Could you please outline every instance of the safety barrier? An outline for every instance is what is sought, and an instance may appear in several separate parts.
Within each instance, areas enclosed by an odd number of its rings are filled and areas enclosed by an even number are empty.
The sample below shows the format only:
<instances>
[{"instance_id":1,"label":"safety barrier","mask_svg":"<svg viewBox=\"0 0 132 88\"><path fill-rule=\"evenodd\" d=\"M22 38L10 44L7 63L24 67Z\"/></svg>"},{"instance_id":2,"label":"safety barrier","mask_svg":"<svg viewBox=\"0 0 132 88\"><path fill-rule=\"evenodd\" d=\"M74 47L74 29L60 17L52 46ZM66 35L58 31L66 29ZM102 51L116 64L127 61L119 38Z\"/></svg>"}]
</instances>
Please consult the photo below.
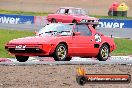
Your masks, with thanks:
<instances>
[{"instance_id":1,"label":"safety barrier","mask_svg":"<svg viewBox=\"0 0 132 88\"><path fill-rule=\"evenodd\" d=\"M31 16L17 15L4 14L0 14L0 23L7 24L7 23L10 24L29 24L42 25L46 25L48 22L46 18L46 16ZM106 19L102 18L99 20L99 24L98 27L107 28L132 28L132 20L128 20L118 19Z\"/></svg>"},{"instance_id":2,"label":"safety barrier","mask_svg":"<svg viewBox=\"0 0 132 88\"><path fill-rule=\"evenodd\" d=\"M33 24L34 22L34 16L30 16L18 15L4 14L0 14L0 23L7 24Z\"/></svg>"},{"instance_id":3,"label":"safety barrier","mask_svg":"<svg viewBox=\"0 0 132 88\"><path fill-rule=\"evenodd\" d=\"M107 19L101 18L99 23L98 27L107 28L132 28L132 20L125 20L121 19L123 20L117 19Z\"/></svg>"}]
</instances>

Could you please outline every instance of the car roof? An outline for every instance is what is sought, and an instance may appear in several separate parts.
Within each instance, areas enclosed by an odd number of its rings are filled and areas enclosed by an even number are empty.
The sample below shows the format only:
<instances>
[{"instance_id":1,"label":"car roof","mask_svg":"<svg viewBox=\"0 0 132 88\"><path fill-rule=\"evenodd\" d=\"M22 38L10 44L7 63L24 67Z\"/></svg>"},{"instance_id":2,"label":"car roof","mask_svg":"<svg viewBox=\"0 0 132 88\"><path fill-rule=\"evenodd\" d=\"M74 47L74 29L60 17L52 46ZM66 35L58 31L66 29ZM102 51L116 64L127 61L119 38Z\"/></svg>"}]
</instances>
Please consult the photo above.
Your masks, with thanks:
<instances>
[{"instance_id":1,"label":"car roof","mask_svg":"<svg viewBox=\"0 0 132 88\"><path fill-rule=\"evenodd\" d=\"M70 7L61 7L59 8L70 9L82 9L82 8Z\"/></svg>"}]
</instances>

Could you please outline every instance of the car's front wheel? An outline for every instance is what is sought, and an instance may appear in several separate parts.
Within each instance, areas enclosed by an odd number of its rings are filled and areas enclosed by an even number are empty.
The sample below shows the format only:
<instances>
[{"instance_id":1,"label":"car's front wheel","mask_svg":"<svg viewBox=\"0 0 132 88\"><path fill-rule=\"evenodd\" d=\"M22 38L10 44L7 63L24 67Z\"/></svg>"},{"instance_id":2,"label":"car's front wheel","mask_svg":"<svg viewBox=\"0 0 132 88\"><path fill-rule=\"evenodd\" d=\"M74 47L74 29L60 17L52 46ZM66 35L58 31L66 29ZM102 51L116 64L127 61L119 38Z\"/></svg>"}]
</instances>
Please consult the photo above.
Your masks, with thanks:
<instances>
[{"instance_id":1,"label":"car's front wheel","mask_svg":"<svg viewBox=\"0 0 132 88\"><path fill-rule=\"evenodd\" d=\"M110 52L108 51L110 51L108 45L104 44L100 47L99 53L97 57L98 60L101 61L106 61L108 59L109 55Z\"/></svg>"},{"instance_id":2,"label":"car's front wheel","mask_svg":"<svg viewBox=\"0 0 132 88\"><path fill-rule=\"evenodd\" d=\"M52 18L51 23L57 23L57 22L54 18L53 20Z\"/></svg>"},{"instance_id":3,"label":"car's front wheel","mask_svg":"<svg viewBox=\"0 0 132 88\"><path fill-rule=\"evenodd\" d=\"M67 55L68 51L66 45L64 44L58 44L53 54L53 59L54 57L55 61L70 61L72 57L68 57Z\"/></svg>"},{"instance_id":4,"label":"car's front wheel","mask_svg":"<svg viewBox=\"0 0 132 88\"><path fill-rule=\"evenodd\" d=\"M28 60L29 56L16 56L17 61L22 62L26 62Z\"/></svg>"}]
</instances>

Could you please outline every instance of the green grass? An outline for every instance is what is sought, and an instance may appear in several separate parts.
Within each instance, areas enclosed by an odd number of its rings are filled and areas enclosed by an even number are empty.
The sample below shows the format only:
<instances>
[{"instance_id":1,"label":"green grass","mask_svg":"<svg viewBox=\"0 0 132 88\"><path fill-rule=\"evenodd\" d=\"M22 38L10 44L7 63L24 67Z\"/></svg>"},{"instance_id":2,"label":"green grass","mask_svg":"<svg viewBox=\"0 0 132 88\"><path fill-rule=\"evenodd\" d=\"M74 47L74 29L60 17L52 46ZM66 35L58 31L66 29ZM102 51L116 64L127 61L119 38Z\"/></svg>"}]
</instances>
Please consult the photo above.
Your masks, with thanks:
<instances>
[{"instance_id":1,"label":"green grass","mask_svg":"<svg viewBox=\"0 0 132 88\"><path fill-rule=\"evenodd\" d=\"M111 55L132 55L132 40L124 39L114 39L117 46L117 49L111 53L113 54Z\"/></svg>"},{"instance_id":2,"label":"green grass","mask_svg":"<svg viewBox=\"0 0 132 88\"><path fill-rule=\"evenodd\" d=\"M47 16L48 14L49 13L41 12L29 12L21 11L17 11L5 10L1 10L0 8L0 14L15 14L22 15L26 15L39 16ZM132 19L132 17L124 17L110 16L105 16L93 15L89 15L91 16L99 18L105 18L118 19Z\"/></svg>"},{"instance_id":3,"label":"green grass","mask_svg":"<svg viewBox=\"0 0 132 88\"><path fill-rule=\"evenodd\" d=\"M93 15L89 15L91 16L99 18L103 18L116 19L132 19L132 17L125 17L113 16L105 16Z\"/></svg>"},{"instance_id":4,"label":"green grass","mask_svg":"<svg viewBox=\"0 0 132 88\"><path fill-rule=\"evenodd\" d=\"M17 38L28 36L31 36L35 34L31 31L28 31L24 30L25 31L19 30L10 30L0 29L0 57L13 57L11 56L10 56L6 50L4 49L4 45L10 40ZM115 42L117 46L117 51L116 49L113 53L112 51L112 55L132 55L132 40L124 39L115 39Z\"/></svg>"},{"instance_id":5,"label":"green grass","mask_svg":"<svg viewBox=\"0 0 132 88\"><path fill-rule=\"evenodd\" d=\"M24 31L26 30L22 31L12 30L7 30L3 29L1 30L0 28L0 57L11 57L8 53L4 48L4 46L8 41L13 39L27 36L34 35L34 33L30 31Z\"/></svg>"}]
</instances>

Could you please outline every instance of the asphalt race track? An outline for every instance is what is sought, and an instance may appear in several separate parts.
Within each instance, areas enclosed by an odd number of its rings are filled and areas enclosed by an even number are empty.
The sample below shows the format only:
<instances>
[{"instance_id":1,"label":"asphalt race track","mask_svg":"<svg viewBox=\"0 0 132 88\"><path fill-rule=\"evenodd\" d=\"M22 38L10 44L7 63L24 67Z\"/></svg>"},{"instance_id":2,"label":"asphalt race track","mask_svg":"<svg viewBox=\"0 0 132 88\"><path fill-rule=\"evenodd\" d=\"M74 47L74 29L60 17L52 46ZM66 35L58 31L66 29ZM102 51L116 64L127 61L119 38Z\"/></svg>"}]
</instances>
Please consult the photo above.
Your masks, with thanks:
<instances>
[{"instance_id":1,"label":"asphalt race track","mask_svg":"<svg viewBox=\"0 0 132 88\"><path fill-rule=\"evenodd\" d=\"M126 29L114 28L113 29L107 28L97 28L98 30L97 31L102 33L108 36L112 36L111 35L116 38L127 38L130 39L128 38L132 39L132 29L128 29L124 28Z\"/></svg>"},{"instance_id":2,"label":"asphalt race track","mask_svg":"<svg viewBox=\"0 0 132 88\"><path fill-rule=\"evenodd\" d=\"M132 39L132 29L122 29L116 28L112 29L108 28L97 28L97 31L102 33L108 36L112 36L111 35L114 37L121 38L127 38ZM30 30L35 31L36 30L37 31L43 27L43 25L39 25L25 24L4 24L0 23L0 29L8 29L23 30Z\"/></svg>"},{"instance_id":3,"label":"asphalt race track","mask_svg":"<svg viewBox=\"0 0 132 88\"><path fill-rule=\"evenodd\" d=\"M112 56L106 61L99 61L95 59L97 58L85 58L73 57L71 61L54 61L54 59L49 57L30 57L28 61L26 62L19 62L14 58L0 58L1 59L0 64L1 65L42 65L40 64L47 65L100 65L115 64L119 64L123 65L121 64L125 65L123 64L131 65L132 63L132 56Z\"/></svg>"}]
</instances>

